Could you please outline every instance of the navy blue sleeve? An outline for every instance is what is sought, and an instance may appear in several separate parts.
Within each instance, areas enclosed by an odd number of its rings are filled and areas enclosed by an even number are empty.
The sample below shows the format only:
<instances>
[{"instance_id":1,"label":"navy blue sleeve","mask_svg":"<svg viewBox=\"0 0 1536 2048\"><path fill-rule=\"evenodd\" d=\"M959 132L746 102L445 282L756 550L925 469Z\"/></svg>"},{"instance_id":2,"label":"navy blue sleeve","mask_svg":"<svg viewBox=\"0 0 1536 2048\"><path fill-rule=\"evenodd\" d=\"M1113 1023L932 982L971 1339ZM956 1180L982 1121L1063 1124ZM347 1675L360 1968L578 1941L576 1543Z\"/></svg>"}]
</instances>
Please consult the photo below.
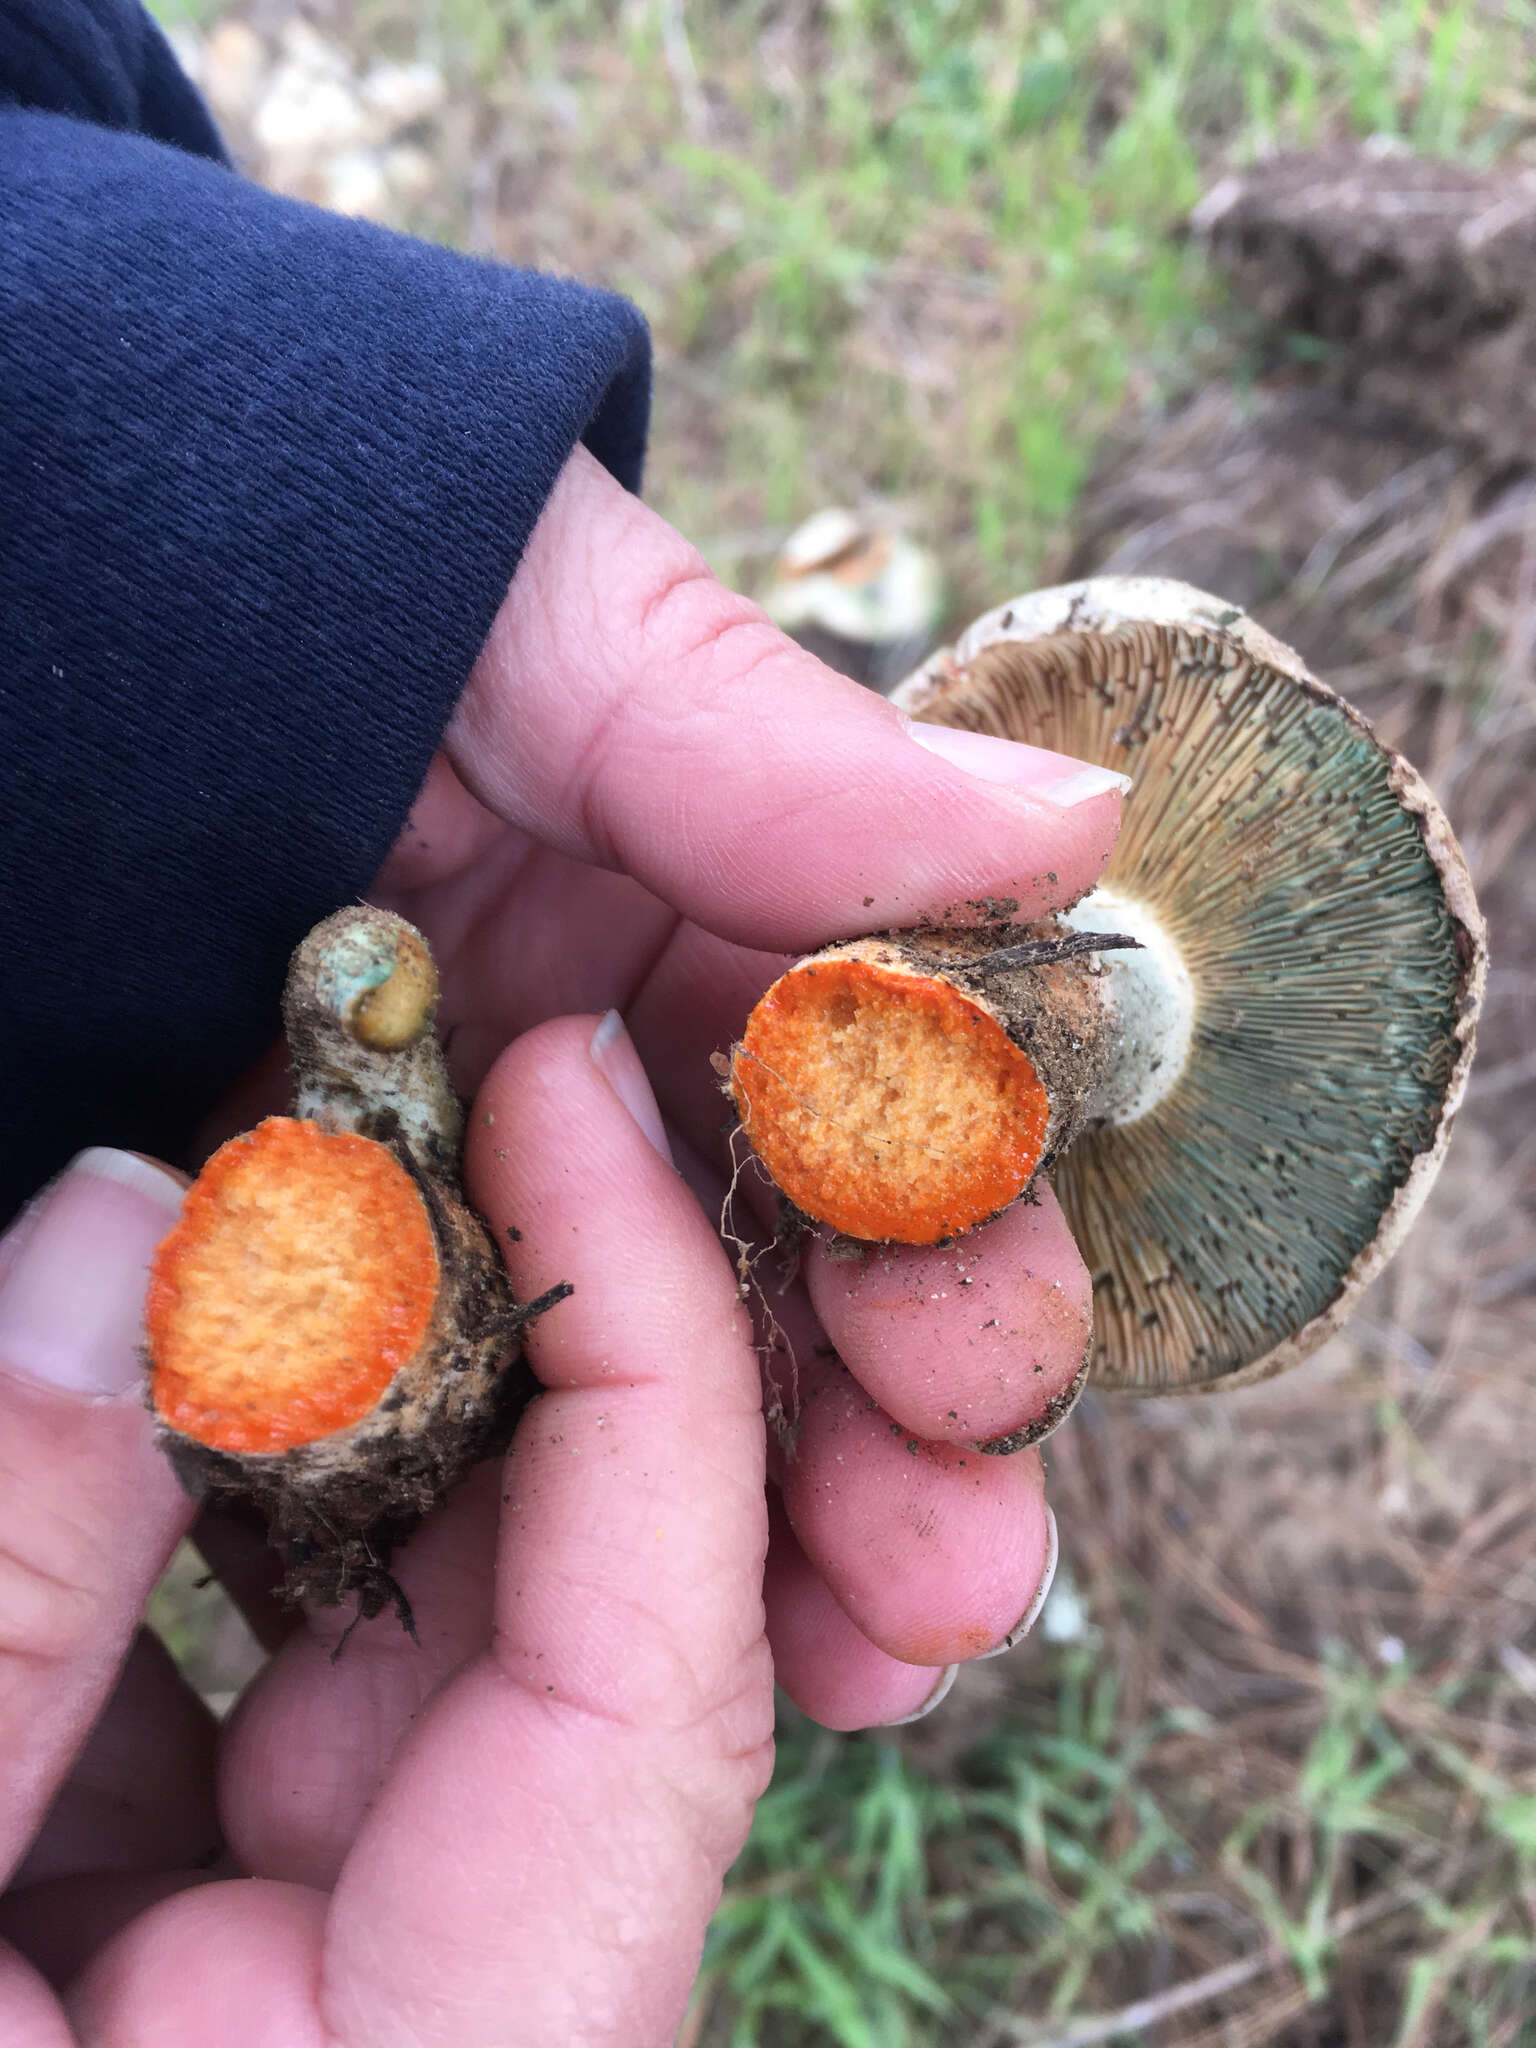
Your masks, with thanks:
<instances>
[{"instance_id":1,"label":"navy blue sleeve","mask_svg":"<svg viewBox=\"0 0 1536 2048\"><path fill-rule=\"evenodd\" d=\"M218 131L202 100L181 71L165 38L137 0L0 0L0 100L17 106L55 112L106 127L132 131L223 163L225 155Z\"/></svg>"},{"instance_id":2,"label":"navy blue sleeve","mask_svg":"<svg viewBox=\"0 0 1536 2048\"><path fill-rule=\"evenodd\" d=\"M365 889L403 820L561 464L582 439L627 487L638 488L649 393L648 337L635 309L601 292L476 261L264 193L219 162L217 137L158 36L128 0L0 0L0 147L0 763L8 918L0 970L0 1215L7 1214L82 1144L108 1143L179 1156L195 1120L271 1038L286 953L312 922Z\"/></svg>"}]
</instances>

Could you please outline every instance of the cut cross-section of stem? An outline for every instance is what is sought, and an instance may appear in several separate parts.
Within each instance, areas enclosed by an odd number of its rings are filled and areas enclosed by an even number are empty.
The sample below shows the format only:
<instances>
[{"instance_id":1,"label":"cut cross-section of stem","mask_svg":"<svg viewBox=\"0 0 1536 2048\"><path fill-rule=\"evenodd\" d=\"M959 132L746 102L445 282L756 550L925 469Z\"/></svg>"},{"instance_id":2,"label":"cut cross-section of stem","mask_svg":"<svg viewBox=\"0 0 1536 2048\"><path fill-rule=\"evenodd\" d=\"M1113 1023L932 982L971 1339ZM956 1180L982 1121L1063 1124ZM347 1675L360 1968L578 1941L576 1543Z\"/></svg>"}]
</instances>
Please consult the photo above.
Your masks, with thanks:
<instances>
[{"instance_id":1,"label":"cut cross-section of stem","mask_svg":"<svg viewBox=\"0 0 1536 2048\"><path fill-rule=\"evenodd\" d=\"M158 1259L146 1316L154 1353L152 1391L156 1411L169 1428L221 1451L285 1452L362 1420L422 1349L431 1332L442 1271L429 1215L417 1185L391 1150L374 1140L295 1119L273 1118L221 1148L190 1191L176 1231Z\"/></svg>"},{"instance_id":2,"label":"cut cross-section of stem","mask_svg":"<svg viewBox=\"0 0 1536 2048\"><path fill-rule=\"evenodd\" d=\"M1037 945L1033 969L1018 975L992 933L900 934L834 947L798 963L776 981L756 1007L734 1055L730 1082L743 1129L781 1190L800 1211L852 1237L936 1244L1003 1210L1026 1189L1040 1165L1074 1135L1102 1060L1105 1019L1095 960L1065 942Z\"/></svg>"},{"instance_id":3,"label":"cut cross-section of stem","mask_svg":"<svg viewBox=\"0 0 1536 2048\"><path fill-rule=\"evenodd\" d=\"M204 1167L153 1264L146 1314L151 1402L175 1467L196 1494L255 1501L285 1556L290 1597L326 1602L356 1591L363 1615L402 1601L387 1568L392 1549L477 1460L503 1445L534 1384L521 1361L519 1330L555 1296L519 1309L489 1232L465 1202L458 1178L463 1112L448 1082L434 1032L437 979L424 939L399 917L360 908L326 919L295 953L284 998L298 1115L272 1118L222 1147Z\"/></svg>"}]
</instances>

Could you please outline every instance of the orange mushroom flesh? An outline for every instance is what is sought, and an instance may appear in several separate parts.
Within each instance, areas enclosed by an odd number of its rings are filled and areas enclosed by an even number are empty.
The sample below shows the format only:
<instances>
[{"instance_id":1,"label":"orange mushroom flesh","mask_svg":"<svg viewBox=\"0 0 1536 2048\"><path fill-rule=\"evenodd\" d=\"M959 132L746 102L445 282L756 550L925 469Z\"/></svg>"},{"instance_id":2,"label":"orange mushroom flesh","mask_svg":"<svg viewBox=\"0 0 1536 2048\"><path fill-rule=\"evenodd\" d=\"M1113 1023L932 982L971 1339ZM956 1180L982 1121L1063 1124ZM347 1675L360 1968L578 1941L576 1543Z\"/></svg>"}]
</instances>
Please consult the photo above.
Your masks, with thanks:
<instances>
[{"instance_id":1,"label":"orange mushroom flesh","mask_svg":"<svg viewBox=\"0 0 1536 2048\"><path fill-rule=\"evenodd\" d=\"M775 982L755 1008L733 1057L730 1084L747 1138L779 1188L807 1216L851 1237L916 1244L938 1243L1005 1209L1026 1187L1044 1152L1051 1107L1036 1070L987 1006L946 980L894 963L825 957L800 963Z\"/></svg>"},{"instance_id":2,"label":"orange mushroom flesh","mask_svg":"<svg viewBox=\"0 0 1536 2048\"><path fill-rule=\"evenodd\" d=\"M146 1309L154 1411L167 1426L217 1451L281 1452L339 1431L370 1413L399 1371L419 1355L430 1334L440 1277L439 1257L427 1209L412 1178L390 1150L371 1139L290 1118L272 1118L217 1151L187 1194L178 1222L155 1254Z\"/></svg>"}]
</instances>

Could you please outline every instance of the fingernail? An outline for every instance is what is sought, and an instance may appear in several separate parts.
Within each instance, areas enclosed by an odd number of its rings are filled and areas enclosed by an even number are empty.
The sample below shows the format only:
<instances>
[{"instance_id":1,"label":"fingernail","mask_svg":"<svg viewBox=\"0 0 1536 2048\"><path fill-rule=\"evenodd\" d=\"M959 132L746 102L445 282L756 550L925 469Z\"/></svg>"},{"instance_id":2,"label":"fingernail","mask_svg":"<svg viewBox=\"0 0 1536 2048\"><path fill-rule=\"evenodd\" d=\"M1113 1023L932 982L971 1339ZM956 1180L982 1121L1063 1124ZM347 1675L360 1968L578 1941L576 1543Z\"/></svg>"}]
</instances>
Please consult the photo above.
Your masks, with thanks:
<instances>
[{"instance_id":1,"label":"fingernail","mask_svg":"<svg viewBox=\"0 0 1536 2048\"><path fill-rule=\"evenodd\" d=\"M80 1154L56 1183L13 1228L27 1233L0 1286L0 1368L60 1390L97 1395L118 1395L140 1384L143 1302L149 1261L179 1211L183 1190L175 1177L131 1153L95 1147Z\"/></svg>"},{"instance_id":2,"label":"fingernail","mask_svg":"<svg viewBox=\"0 0 1536 2048\"><path fill-rule=\"evenodd\" d=\"M1057 1524L1052 1509L1045 1506L1048 1534L1047 1554L1041 1579L1029 1606L1019 1620L999 1644L979 1657L976 1662L1004 1654L1030 1633L1044 1607L1054 1579L1059 1555Z\"/></svg>"},{"instance_id":3,"label":"fingernail","mask_svg":"<svg viewBox=\"0 0 1536 2048\"><path fill-rule=\"evenodd\" d=\"M1112 791L1118 791L1123 797L1132 787L1131 777L1106 768L1090 766L1030 788L1029 794L1055 807L1067 809Z\"/></svg>"},{"instance_id":4,"label":"fingernail","mask_svg":"<svg viewBox=\"0 0 1536 2048\"><path fill-rule=\"evenodd\" d=\"M617 1010L610 1010L602 1017L590 1043L590 1057L658 1154L671 1165L672 1155L656 1100L637 1053Z\"/></svg>"},{"instance_id":5,"label":"fingernail","mask_svg":"<svg viewBox=\"0 0 1536 2048\"><path fill-rule=\"evenodd\" d=\"M1131 788L1130 778L1113 770L1081 762L1077 758L987 734L912 722L906 728L917 743L978 780L1012 787L1028 797L1066 809L1116 789L1123 794Z\"/></svg>"},{"instance_id":6,"label":"fingernail","mask_svg":"<svg viewBox=\"0 0 1536 2048\"><path fill-rule=\"evenodd\" d=\"M931 1714L947 1696L954 1685L960 1666L952 1663L944 1668L935 1687L919 1707L908 1715L880 1725L891 1728L914 1724Z\"/></svg>"},{"instance_id":7,"label":"fingernail","mask_svg":"<svg viewBox=\"0 0 1536 2048\"><path fill-rule=\"evenodd\" d=\"M48 1190L44 1190L25 1204L0 1237L0 1288L4 1285L5 1280L19 1259L25 1246L29 1242Z\"/></svg>"}]
</instances>

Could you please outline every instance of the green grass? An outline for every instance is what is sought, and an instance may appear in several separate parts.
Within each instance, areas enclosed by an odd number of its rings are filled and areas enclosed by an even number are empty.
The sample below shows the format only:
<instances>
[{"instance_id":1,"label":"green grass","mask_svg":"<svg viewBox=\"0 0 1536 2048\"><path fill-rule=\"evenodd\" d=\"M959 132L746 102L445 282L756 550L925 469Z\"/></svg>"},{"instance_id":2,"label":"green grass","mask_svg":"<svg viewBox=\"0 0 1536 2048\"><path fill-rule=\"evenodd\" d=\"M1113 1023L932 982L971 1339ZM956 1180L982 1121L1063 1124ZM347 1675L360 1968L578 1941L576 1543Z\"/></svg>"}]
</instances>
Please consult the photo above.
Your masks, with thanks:
<instances>
[{"instance_id":1,"label":"green grass","mask_svg":"<svg viewBox=\"0 0 1536 2048\"><path fill-rule=\"evenodd\" d=\"M1484 160L1531 130L1536 112L1536 0L1059 0L841 0L799 11L761 0L726 7L527 0L355 0L360 44L433 57L547 164L548 176L520 185L506 253L572 268L632 294L652 318L661 366L649 495L735 579L748 581L761 538L831 500L872 497L903 509L950 563L958 609L976 609L1050 567L1104 429L1122 408L1194 384L1222 358L1219 293L1177 230L1210 177L1267 149L1351 133L1391 135L1424 150ZM464 209L450 200L419 225L449 240L465 234ZM165 19L207 18L215 0L155 0Z\"/></svg>"},{"instance_id":2,"label":"green grass","mask_svg":"<svg viewBox=\"0 0 1536 2048\"><path fill-rule=\"evenodd\" d=\"M832 1738L795 1719L782 1735L778 1770L711 1931L688 2039L723 2048L914 2048L973 2041L990 2024L1000 2040L1055 2042L1119 1978L1134 1984L1159 1943L1179 1949L1190 1914L1219 1912L1245 1953L1271 1951L1257 1982L1299 1983L1314 2003L1334 1993L1348 1940L1364 1929L1390 1928L1389 1970L1378 1950L1371 2040L1387 2045L1536 2041L1536 1951L1529 1910L1536 1887L1536 1799L1438 1731L1476 1688L1426 1689L1405 1662L1383 1672L1337 1650L1320 1673L1313 1727L1270 1798L1228 1804L1213 1788L1232 1780L1228 1735L1193 1710L1126 1720L1115 1675L1083 1648L1049 1659L987 1739L943 1777L923 1772L888 1737ZM1427 2014L1442 2031L1420 2033Z\"/></svg>"},{"instance_id":3,"label":"green grass","mask_svg":"<svg viewBox=\"0 0 1536 2048\"><path fill-rule=\"evenodd\" d=\"M850 0L816 11L798 62L773 35L784 13L762 0L730 8L693 6L684 17L694 69L718 90L711 133L688 135L687 88L665 46L658 9L434 0L427 38L462 75L499 91L505 78L575 90L580 131L566 143L594 208L617 186L644 191L654 245L679 237L696 256L686 270L658 263L643 230L609 278L638 297L656 327L664 374L651 494L733 574L742 566L722 527L780 526L836 496L869 495L910 507L956 567L960 600L1029 582L1056 550L1102 431L1123 405L1200 378L1216 352L1218 300L1198 256L1174 234L1213 171L1270 149L1348 133L1393 135L1422 150L1485 159L1532 125L1536 12L1528 0L1504 8L1331 0L1064 0L1056 7L957 0ZM705 368L713 391L709 471L667 465L675 401L668 362ZM384 27L403 25L399 0L364 0Z\"/></svg>"},{"instance_id":4,"label":"green grass","mask_svg":"<svg viewBox=\"0 0 1536 2048\"><path fill-rule=\"evenodd\" d=\"M729 2048L775 2039L836 2042L839 2048L912 2048L1011 1994L1026 1974L1050 2013L1071 2011L1093 1959L1105 1945L1142 1944L1155 1930L1156 1914L1140 1883L1150 1872L1189 1864L1189 1854L1138 1774L1160 1724L1124 1731L1117 1725L1115 1680L1080 1657L1062 1664L1049 1726L1012 1719L950 1780L925 1775L887 1738L834 1739L798 1721L781 1737L779 1767L710 1935L698 1998L730 2012ZM770 2016L789 2023L780 2036L764 2033Z\"/></svg>"},{"instance_id":5,"label":"green grass","mask_svg":"<svg viewBox=\"0 0 1536 2048\"><path fill-rule=\"evenodd\" d=\"M164 26L170 28L188 26L203 29L230 10L223 0L144 0L149 13Z\"/></svg>"}]
</instances>

